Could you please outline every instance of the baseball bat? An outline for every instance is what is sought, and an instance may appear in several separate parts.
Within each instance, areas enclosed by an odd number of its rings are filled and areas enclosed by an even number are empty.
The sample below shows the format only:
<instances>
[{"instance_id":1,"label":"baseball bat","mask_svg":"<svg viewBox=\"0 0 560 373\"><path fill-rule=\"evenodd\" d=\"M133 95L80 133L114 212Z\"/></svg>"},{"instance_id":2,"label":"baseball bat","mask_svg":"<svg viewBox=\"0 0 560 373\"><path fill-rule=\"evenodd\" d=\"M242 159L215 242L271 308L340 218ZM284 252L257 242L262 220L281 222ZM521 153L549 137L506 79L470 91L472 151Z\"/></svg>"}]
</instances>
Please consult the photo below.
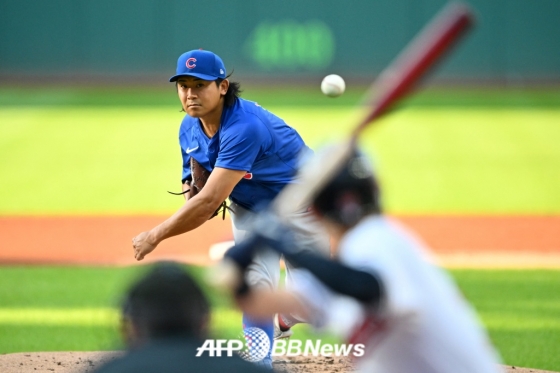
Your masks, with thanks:
<instances>
[{"instance_id":1,"label":"baseball bat","mask_svg":"<svg viewBox=\"0 0 560 373\"><path fill-rule=\"evenodd\" d=\"M389 108L409 93L412 89L437 63L472 25L475 18L470 8L466 4L453 2L444 7L412 40L395 59L379 76L370 87L365 96L366 113L361 121L357 123L347 139L328 149L322 155L318 154L308 161L299 172L299 178L297 183L288 184L272 202L271 209L279 219L288 219L290 214L309 205L313 198L343 166L351 154L361 133L373 122L387 112ZM208 278L214 285L227 288L235 288L242 273L233 260L226 257L214 269Z\"/></svg>"},{"instance_id":2,"label":"baseball bat","mask_svg":"<svg viewBox=\"0 0 560 373\"><path fill-rule=\"evenodd\" d=\"M453 2L444 7L419 33L403 50L396 58L379 76L369 89L365 97L367 112L363 119L355 126L348 139L330 148L324 156L317 156L305 165L299 174L300 178L297 183L287 185L273 202L272 208L281 218L308 205L312 199L321 189L338 171L349 157L361 133L373 122L387 112L389 108L409 93L412 89L428 72L432 70L447 52L473 24L474 18L472 11L466 4Z\"/></svg>"}]
</instances>

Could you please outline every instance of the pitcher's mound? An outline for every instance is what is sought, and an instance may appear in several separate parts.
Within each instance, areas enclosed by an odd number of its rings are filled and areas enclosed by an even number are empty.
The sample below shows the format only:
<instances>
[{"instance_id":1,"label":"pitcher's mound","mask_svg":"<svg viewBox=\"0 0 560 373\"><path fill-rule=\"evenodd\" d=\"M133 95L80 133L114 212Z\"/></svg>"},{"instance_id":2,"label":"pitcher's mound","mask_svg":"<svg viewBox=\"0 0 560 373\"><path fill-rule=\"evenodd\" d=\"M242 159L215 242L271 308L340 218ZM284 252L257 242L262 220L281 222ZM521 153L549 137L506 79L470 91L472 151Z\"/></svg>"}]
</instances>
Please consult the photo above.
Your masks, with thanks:
<instances>
[{"instance_id":1,"label":"pitcher's mound","mask_svg":"<svg viewBox=\"0 0 560 373\"><path fill-rule=\"evenodd\" d=\"M83 373L92 372L105 363L119 357L124 352L118 351L104 352L46 352L16 353L0 355L0 372L5 373ZM275 371L289 373L303 372L324 373L331 373L335 372L342 373L355 371L350 360L343 357L311 357L300 356L296 357L276 357L274 363ZM548 371L508 366L503 366L504 373L553 373Z\"/></svg>"}]
</instances>

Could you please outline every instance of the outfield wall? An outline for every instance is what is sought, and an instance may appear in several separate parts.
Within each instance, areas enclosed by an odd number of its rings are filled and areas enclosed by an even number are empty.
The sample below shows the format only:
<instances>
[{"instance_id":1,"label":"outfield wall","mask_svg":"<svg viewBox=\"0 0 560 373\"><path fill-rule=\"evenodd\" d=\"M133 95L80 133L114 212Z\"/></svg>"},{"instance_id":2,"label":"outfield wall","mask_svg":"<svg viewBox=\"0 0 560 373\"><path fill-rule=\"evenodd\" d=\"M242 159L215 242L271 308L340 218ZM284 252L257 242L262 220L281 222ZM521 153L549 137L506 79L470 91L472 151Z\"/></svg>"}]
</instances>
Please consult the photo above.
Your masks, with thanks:
<instances>
[{"instance_id":1,"label":"outfield wall","mask_svg":"<svg viewBox=\"0 0 560 373\"><path fill-rule=\"evenodd\" d=\"M293 78L319 77L327 73L336 72L349 78L370 77L376 75L429 19L445 4L445 0L356 0L344 1L322 0L207 0L201 1L181 0L1 0L0 5L0 77L56 75L70 77L85 74L106 77L132 77L143 75L166 78L173 70L177 56L186 50L200 48L212 50L223 56L229 69L234 68L238 76ZM486 80L502 82L549 81L560 80L560 0L473 0L469 3L476 9L479 25L438 73L439 79Z\"/></svg>"}]
</instances>

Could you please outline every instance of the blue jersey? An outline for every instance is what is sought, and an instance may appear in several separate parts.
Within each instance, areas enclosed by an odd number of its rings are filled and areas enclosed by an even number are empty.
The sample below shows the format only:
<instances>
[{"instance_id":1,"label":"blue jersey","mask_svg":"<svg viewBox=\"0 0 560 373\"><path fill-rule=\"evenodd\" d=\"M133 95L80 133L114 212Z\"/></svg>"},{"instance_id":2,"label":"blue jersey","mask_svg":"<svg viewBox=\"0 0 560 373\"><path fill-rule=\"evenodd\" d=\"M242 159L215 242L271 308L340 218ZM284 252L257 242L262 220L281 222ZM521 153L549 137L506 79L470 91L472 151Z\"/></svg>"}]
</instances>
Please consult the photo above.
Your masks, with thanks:
<instances>
[{"instance_id":1,"label":"blue jersey","mask_svg":"<svg viewBox=\"0 0 560 373\"><path fill-rule=\"evenodd\" d=\"M183 183L190 178L190 157L194 158L204 167L210 171L217 167L233 170L241 170L247 172L243 179L235 186L230 196L232 201L249 210L264 206L274 198L286 184L291 182L295 175L299 157L303 151L309 150L298 133L281 119L255 103L244 99L237 99L234 105L230 107L224 106L219 130L211 139L205 134L199 119L185 115L180 128L179 138L183 160Z\"/></svg>"}]
</instances>

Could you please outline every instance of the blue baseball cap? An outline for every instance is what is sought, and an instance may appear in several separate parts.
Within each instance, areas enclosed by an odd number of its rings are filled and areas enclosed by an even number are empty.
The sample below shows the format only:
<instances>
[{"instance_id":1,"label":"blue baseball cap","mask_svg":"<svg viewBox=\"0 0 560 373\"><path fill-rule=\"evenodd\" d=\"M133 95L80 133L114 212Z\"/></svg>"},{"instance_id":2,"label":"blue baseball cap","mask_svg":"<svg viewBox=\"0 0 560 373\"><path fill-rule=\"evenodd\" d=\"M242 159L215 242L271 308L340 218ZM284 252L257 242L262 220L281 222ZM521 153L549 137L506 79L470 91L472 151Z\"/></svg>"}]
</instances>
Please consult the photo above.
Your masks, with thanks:
<instances>
[{"instance_id":1,"label":"blue baseball cap","mask_svg":"<svg viewBox=\"0 0 560 373\"><path fill-rule=\"evenodd\" d=\"M225 79L226 75L226 70L223 62L220 57L212 52L204 50L191 50L181 55L178 59L177 64L176 75L172 76L169 80L171 82L177 81L180 76L193 76L204 80L208 80L212 81L220 78Z\"/></svg>"}]
</instances>

